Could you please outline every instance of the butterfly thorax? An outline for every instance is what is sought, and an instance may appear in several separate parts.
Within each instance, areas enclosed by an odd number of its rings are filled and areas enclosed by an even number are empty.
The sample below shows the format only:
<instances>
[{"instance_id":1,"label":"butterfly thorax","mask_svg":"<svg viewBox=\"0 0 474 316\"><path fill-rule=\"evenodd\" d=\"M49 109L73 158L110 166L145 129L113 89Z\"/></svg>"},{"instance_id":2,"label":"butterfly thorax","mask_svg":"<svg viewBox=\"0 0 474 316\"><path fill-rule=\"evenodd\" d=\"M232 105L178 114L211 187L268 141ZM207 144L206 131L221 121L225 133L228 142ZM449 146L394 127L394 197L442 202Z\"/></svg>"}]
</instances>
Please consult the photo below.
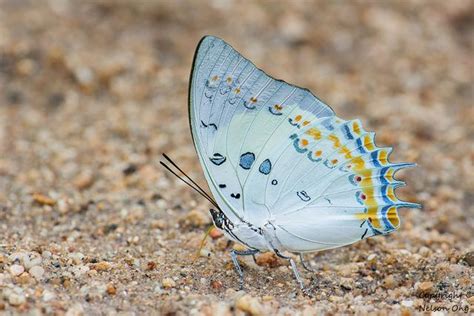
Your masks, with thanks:
<instances>
[{"instance_id":1,"label":"butterfly thorax","mask_svg":"<svg viewBox=\"0 0 474 316\"><path fill-rule=\"evenodd\" d=\"M220 210L209 209L215 226L224 232L227 237L232 240L240 243L252 249L257 249L262 251L271 250L283 250L280 243L276 237L275 232L275 228L269 221L261 227L258 227L248 222L239 219L233 222Z\"/></svg>"},{"instance_id":2,"label":"butterfly thorax","mask_svg":"<svg viewBox=\"0 0 474 316\"><path fill-rule=\"evenodd\" d=\"M232 240L240 243L252 249L265 250L270 250L274 248L270 245L271 236L271 232L268 232L267 226L262 227L258 227L248 222L239 219L233 222L220 210L210 209L214 224L218 229L222 230L227 237Z\"/></svg>"}]
</instances>

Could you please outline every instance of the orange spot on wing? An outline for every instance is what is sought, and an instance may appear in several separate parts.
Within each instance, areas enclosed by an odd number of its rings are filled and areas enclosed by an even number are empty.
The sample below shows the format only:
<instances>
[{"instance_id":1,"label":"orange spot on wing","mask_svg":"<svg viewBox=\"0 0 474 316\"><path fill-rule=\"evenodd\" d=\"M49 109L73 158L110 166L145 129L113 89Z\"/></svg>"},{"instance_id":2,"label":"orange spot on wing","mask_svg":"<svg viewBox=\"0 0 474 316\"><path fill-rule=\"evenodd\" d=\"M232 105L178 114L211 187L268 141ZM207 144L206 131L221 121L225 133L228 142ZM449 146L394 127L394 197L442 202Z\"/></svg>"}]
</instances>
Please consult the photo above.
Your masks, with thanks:
<instances>
[{"instance_id":1,"label":"orange spot on wing","mask_svg":"<svg viewBox=\"0 0 474 316\"><path fill-rule=\"evenodd\" d=\"M309 141L305 139L301 139L301 142L302 146L307 146L309 142L307 142Z\"/></svg>"},{"instance_id":2,"label":"orange spot on wing","mask_svg":"<svg viewBox=\"0 0 474 316\"><path fill-rule=\"evenodd\" d=\"M309 121L305 121L301 124L304 126L307 126L310 122Z\"/></svg>"},{"instance_id":3,"label":"orange spot on wing","mask_svg":"<svg viewBox=\"0 0 474 316\"><path fill-rule=\"evenodd\" d=\"M295 121L300 121L302 117L301 115L297 115L295 118Z\"/></svg>"},{"instance_id":4,"label":"orange spot on wing","mask_svg":"<svg viewBox=\"0 0 474 316\"><path fill-rule=\"evenodd\" d=\"M313 139L317 140L321 139L321 133L319 129L315 128L310 128L307 132L306 130L306 134L310 135Z\"/></svg>"}]
</instances>

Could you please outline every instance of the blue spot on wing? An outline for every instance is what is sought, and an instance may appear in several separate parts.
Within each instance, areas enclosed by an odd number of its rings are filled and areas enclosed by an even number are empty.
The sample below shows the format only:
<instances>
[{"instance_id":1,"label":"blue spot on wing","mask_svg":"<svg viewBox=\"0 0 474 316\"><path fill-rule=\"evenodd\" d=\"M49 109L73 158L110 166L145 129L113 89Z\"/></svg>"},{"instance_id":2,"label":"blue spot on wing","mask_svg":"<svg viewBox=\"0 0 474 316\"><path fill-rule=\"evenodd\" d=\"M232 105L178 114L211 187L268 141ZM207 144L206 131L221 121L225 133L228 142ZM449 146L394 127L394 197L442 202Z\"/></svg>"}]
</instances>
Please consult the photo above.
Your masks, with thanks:
<instances>
[{"instance_id":1,"label":"blue spot on wing","mask_svg":"<svg viewBox=\"0 0 474 316\"><path fill-rule=\"evenodd\" d=\"M259 171L263 174L268 175L270 173L272 165L269 159L265 159L261 164L259 168Z\"/></svg>"},{"instance_id":2,"label":"blue spot on wing","mask_svg":"<svg viewBox=\"0 0 474 316\"><path fill-rule=\"evenodd\" d=\"M255 156L254 153L248 152L243 154L240 157L240 161L239 165L244 169L249 170L255 160Z\"/></svg>"}]
</instances>

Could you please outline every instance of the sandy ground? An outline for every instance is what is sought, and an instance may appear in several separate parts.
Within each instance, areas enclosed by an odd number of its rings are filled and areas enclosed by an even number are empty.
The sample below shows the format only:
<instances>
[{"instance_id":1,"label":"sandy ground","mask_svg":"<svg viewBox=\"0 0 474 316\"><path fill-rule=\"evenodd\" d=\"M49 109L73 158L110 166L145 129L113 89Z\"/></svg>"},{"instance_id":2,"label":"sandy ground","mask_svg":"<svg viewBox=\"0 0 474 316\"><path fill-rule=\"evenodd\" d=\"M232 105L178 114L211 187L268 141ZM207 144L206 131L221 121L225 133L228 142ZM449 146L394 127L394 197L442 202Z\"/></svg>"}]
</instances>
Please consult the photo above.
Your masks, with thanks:
<instances>
[{"instance_id":1,"label":"sandy ground","mask_svg":"<svg viewBox=\"0 0 474 316\"><path fill-rule=\"evenodd\" d=\"M474 150L473 63L473 1L260 1L65 1L4 1L0 2L0 314L113 315L117 314L210 315L303 315L344 313L415 314L423 308L473 313ZM209 204L158 165L160 154L167 151L194 179L206 186L191 140L187 115L187 86L194 48L205 33L221 36L270 74L308 88L332 105L337 114L346 119L360 118L369 130L377 131L377 144L395 146L391 161L415 161L420 166L399 174L409 185L398 192L402 199L423 203L423 210L401 210L403 224L398 232L345 247L308 256L316 273L302 272L314 296L306 297L299 291L286 264L266 254L255 263L244 258L246 291L237 291L238 281L228 255L229 248L224 238L208 239L199 259L192 262L204 232L210 223Z\"/></svg>"}]
</instances>

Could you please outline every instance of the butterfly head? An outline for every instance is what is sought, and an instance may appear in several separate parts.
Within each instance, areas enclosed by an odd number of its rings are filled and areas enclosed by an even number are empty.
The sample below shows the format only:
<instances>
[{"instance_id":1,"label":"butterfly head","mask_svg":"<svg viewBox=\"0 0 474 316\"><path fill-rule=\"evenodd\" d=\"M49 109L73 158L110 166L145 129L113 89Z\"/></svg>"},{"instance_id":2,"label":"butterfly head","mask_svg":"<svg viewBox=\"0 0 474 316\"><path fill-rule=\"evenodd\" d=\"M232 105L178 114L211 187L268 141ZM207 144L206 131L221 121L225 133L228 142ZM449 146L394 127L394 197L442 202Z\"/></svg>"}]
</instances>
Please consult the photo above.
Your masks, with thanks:
<instances>
[{"instance_id":1,"label":"butterfly head","mask_svg":"<svg viewBox=\"0 0 474 316\"><path fill-rule=\"evenodd\" d=\"M223 212L219 210L210 209L210 212L212 216L214 224L217 228L222 229L226 218Z\"/></svg>"}]
</instances>

